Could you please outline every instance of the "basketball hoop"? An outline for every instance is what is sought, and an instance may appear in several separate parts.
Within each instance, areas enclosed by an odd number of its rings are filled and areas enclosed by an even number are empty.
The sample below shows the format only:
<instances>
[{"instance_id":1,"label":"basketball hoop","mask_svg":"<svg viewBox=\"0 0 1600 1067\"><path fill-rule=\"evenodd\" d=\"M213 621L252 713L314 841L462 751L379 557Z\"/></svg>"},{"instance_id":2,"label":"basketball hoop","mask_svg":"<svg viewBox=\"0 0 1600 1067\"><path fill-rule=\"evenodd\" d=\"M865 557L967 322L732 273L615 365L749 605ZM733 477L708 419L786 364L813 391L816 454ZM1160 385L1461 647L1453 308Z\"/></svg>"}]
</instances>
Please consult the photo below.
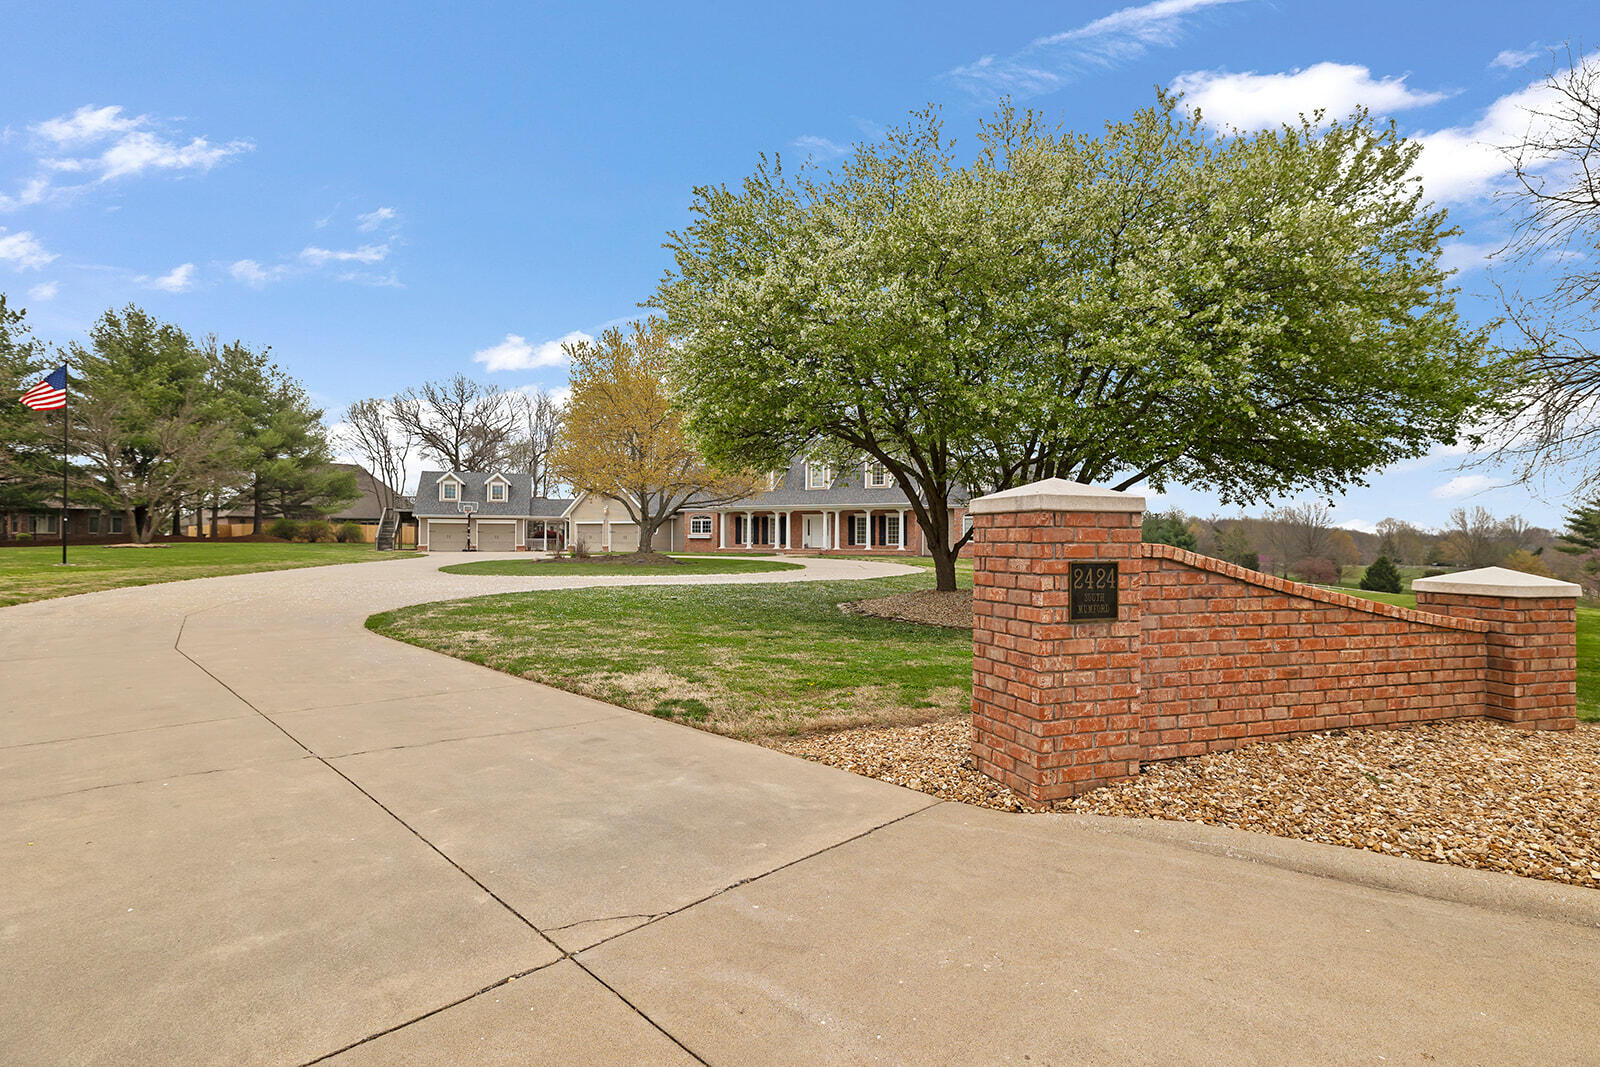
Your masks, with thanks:
<instances>
[{"instance_id":1,"label":"basketball hoop","mask_svg":"<svg viewBox=\"0 0 1600 1067\"><path fill-rule=\"evenodd\" d=\"M478 506L476 502L460 502L458 506L460 513L470 515L476 512Z\"/></svg>"}]
</instances>

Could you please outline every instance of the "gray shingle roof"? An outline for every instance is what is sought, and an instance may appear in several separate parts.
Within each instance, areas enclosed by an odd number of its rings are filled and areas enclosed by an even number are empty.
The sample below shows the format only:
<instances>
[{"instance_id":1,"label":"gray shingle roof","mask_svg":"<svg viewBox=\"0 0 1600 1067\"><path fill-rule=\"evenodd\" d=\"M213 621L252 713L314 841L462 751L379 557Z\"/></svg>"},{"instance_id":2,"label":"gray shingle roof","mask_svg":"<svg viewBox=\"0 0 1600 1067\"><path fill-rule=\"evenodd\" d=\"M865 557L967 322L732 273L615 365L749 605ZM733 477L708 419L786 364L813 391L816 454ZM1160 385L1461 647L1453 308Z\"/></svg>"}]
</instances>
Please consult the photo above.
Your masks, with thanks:
<instances>
[{"instance_id":1,"label":"gray shingle roof","mask_svg":"<svg viewBox=\"0 0 1600 1067\"><path fill-rule=\"evenodd\" d=\"M831 486L826 489L806 489L806 461L796 459L774 489L761 492L748 500L726 505L725 509L729 511L787 509L804 510L846 507L909 508L908 498L896 485L883 489L866 488L864 463L858 462L836 472ZM967 494L959 489L952 497L952 503L961 506L965 504Z\"/></svg>"},{"instance_id":2,"label":"gray shingle roof","mask_svg":"<svg viewBox=\"0 0 1600 1067\"><path fill-rule=\"evenodd\" d=\"M503 475L509 484L506 501L492 502L488 499L487 482L496 475L483 472L454 472L455 477L463 483L459 501L442 502L439 498L438 482L448 473L439 471L422 471L414 498L413 513L419 517L453 517L461 515L459 502L472 502L478 505L476 515L485 516L544 518L559 518L571 503L570 499L533 497L531 491L531 476L525 473L514 473Z\"/></svg>"}]
</instances>

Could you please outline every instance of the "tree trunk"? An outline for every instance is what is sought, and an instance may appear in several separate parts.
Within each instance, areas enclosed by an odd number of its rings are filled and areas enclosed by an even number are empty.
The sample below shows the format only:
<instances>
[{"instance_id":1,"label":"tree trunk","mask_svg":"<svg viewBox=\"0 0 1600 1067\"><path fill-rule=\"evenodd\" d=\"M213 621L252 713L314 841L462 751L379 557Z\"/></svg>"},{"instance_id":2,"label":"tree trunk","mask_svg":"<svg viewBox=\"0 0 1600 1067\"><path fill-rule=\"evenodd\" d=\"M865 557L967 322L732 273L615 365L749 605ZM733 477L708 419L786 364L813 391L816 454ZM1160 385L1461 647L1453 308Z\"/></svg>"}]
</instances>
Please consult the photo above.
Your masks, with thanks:
<instances>
[{"instance_id":1,"label":"tree trunk","mask_svg":"<svg viewBox=\"0 0 1600 1067\"><path fill-rule=\"evenodd\" d=\"M252 491L253 512L252 525L252 533L259 536L263 531L263 494L259 475L256 475L253 482Z\"/></svg>"},{"instance_id":2,"label":"tree trunk","mask_svg":"<svg viewBox=\"0 0 1600 1067\"><path fill-rule=\"evenodd\" d=\"M641 517L640 526L639 544L635 554L641 554L653 552L654 537L662 522L661 518L649 517Z\"/></svg>"},{"instance_id":3,"label":"tree trunk","mask_svg":"<svg viewBox=\"0 0 1600 1067\"><path fill-rule=\"evenodd\" d=\"M959 554L950 546L949 512L947 508L930 507L928 511L929 523L922 528L926 546L933 561L936 580L936 590L951 593L957 589L955 564Z\"/></svg>"},{"instance_id":4,"label":"tree trunk","mask_svg":"<svg viewBox=\"0 0 1600 1067\"><path fill-rule=\"evenodd\" d=\"M137 505L130 511L133 539L136 543L143 544L149 543L152 535L152 518L148 505Z\"/></svg>"},{"instance_id":5,"label":"tree trunk","mask_svg":"<svg viewBox=\"0 0 1600 1067\"><path fill-rule=\"evenodd\" d=\"M180 498L174 505L174 509L172 519L172 537L181 537L183 532L182 525L182 503Z\"/></svg>"}]
</instances>

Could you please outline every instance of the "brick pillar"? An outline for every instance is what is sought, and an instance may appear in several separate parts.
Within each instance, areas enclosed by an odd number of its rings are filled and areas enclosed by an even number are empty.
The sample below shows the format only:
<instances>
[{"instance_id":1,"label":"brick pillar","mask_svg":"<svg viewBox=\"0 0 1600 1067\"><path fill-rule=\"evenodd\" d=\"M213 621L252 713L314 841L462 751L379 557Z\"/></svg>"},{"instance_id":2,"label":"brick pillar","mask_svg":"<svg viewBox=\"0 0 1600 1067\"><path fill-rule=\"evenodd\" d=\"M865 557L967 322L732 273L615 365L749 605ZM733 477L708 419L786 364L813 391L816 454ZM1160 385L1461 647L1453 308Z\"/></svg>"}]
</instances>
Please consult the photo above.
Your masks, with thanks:
<instances>
[{"instance_id":1,"label":"brick pillar","mask_svg":"<svg viewBox=\"0 0 1600 1067\"><path fill-rule=\"evenodd\" d=\"M973 750L977 768L1038 806L1049 805L1094 788L1138 775L1141 755L1139 698L1142 497L1053 478L971 501L974 524L974 639ZM1084 621L1071 618L1072 563L1115 564L1117 604L1116 619Z\"/></svg>"},{"instance_id":2,"label":"brick pillar","mask_svg":"<svg viewBox=\"0 0 1600 1067\"><path fill-rule=\"evenodd\" d=\"M1475 618L1488 621L1485 714L1523 729L1574 730L1576 721L1576 599L1580 591L1578 585L1497 567L1414 581L1418 609L1448 615Z\"/></svg>"}]
</instances>

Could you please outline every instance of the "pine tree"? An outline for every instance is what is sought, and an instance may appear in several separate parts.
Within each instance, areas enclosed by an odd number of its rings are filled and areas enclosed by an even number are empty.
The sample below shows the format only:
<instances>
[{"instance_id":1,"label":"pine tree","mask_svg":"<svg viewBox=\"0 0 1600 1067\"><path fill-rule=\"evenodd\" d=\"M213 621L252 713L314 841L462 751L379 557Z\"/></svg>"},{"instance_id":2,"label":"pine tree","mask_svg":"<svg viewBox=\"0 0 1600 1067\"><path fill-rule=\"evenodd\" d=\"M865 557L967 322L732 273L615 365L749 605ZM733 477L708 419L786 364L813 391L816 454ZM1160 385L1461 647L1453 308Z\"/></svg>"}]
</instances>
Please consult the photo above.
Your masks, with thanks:
<instances>
[{"instance_id":1,"label":"pine tree","mask_svg":"<svg viewBox=\"0 0 1600 1067\"><path fill-rule=\"evenodd\" d=\"M1402 591L1401 577L1397 569L1387 556L1379 556L1365 571L1359 585L1364 590L1381 592L1398 593Z\"/></svg>"}]
</instances>

